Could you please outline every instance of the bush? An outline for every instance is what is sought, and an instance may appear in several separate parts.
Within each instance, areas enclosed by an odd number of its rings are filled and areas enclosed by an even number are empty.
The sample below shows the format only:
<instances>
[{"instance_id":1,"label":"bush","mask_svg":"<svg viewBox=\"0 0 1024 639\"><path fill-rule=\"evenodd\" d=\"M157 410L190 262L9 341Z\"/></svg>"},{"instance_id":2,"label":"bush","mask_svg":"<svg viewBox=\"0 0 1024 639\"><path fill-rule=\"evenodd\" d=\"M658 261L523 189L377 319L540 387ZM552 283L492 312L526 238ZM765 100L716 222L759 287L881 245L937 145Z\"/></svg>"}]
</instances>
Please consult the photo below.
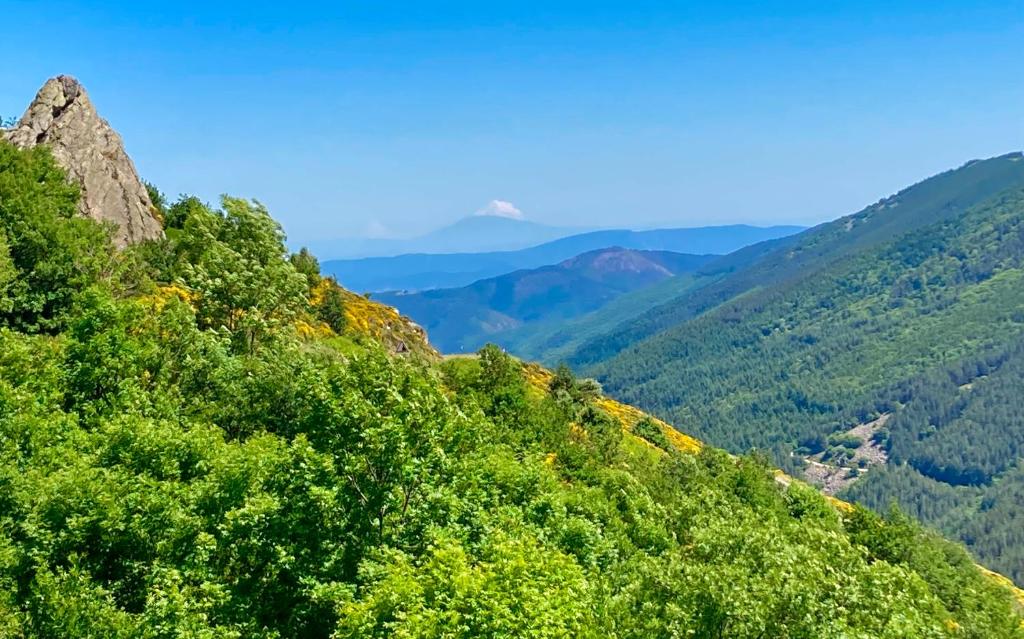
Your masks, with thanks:
<instances>
[{"instance_id":1,"label":"bush","mask_svg":"<svg viewBox=\"0 0 1024 639\"><path fill-rule=\"evenodd\" d=\"M654 420L648 416L644 416L636 424L633 428L634 433L656 446L667 451L674 450L666 435Z\"/></svg>"}]
</instances>

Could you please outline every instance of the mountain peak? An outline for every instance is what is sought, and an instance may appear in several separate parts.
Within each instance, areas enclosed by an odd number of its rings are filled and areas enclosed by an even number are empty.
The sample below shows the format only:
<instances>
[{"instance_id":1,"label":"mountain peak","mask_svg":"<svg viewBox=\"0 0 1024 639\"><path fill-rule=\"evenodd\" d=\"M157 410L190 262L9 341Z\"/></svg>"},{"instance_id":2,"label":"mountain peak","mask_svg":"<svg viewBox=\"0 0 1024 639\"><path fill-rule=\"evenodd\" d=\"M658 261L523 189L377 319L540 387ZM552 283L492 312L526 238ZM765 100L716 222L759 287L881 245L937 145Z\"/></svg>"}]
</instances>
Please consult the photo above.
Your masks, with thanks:
<instances>
[{"instance_id":1,"label":"mountain peak","mask_svg":"<svg viewBox=\"0 0 1024 639\"><path fill-rule=\"evenodd\" d=\"M69 178L82 188L78 211L84 216L103 222L113 222L117 228L114 238L118 246L161 237L163 232L149 196L124 148L122 139L96 111L85 89L77 79L68 75L61 75L47 80L18 123L3 135L10 143L23 148L44 145L50 146L55 159L67 172Z\"/></svg>"},{"instance_id":2,"label":"mountain peak","mask_svg":"<svg viewBox=\"0 0 1024 639\"><path fill-rule=\"evenodd\" d=\"M672 276L673 272L663 264L658 261L659 253L657 252L629 249L617 246L587 252L561 262L558 266L568 269L574 269L610 273L632 273L651 272L666 276Z\"/></svg>"}]
</instances>

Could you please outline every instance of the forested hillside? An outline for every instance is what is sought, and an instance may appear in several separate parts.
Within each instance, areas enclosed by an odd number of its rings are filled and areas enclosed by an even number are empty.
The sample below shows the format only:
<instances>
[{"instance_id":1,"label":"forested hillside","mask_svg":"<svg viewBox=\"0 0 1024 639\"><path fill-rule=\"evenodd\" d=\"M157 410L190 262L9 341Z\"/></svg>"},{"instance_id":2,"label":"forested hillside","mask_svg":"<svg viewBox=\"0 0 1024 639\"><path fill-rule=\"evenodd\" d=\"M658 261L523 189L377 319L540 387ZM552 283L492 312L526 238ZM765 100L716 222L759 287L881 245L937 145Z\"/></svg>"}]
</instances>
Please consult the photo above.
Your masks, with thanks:
<instances>
[{"instance_id":1,"label":"forested hillside","mask_svg":"<svg viewBox=\"0 0 1024 639\"><path fill-rule=\"evenodd\" d=\"M846 490L843 496L879 508L885 508L894 500L906 511L939 530L965 541L975 553L1021 583L1024 579L1024 514L1019 506L1024 498L1024 471L1019 463L1024 454L1024 411L1020 405L1024 380L1024 338L1018 337L1002 345L911 380L898 389L905 402L893 413L886 442L894 466L869 475Z\"/></svg>"},{"instance_id":2,"label":"forested hillside","mask_svg":"<svg viewBox=\"0 0 1024 639\"><path fill-rule=\"evenodd\" d=\"M761 457L733 458L706 446L697 452L661 424L601 398L598 386L567 371L543 375L489 346L478 357L437 362L426 347L384 347L370 327L389 314L324 279L310 254L287 255L280 228L257 203L226 197L216 209L188 196L169 206L155 198L167 237L114 250L111 228L75 215L77 193L43 148L23 152L0 143L0 635L14 637L916 637L1021 638L1024 626L1007 587L977 569L965 552L895 513L886 519L861 508L839 509L797 481L783 485Z\"/></svg>"},{"instance_id":3,"label":"forested hillside","mask_svg":"<svg viewBox=\"0 0 1024 639\"><path fill-rule=\"evenodd\" d=\"M613 395L684 425L703 439L739 452L757 448L773 451L777 462L798 473L805 457L845 471L851 480L865 474L845 493L883 510L892 499L967 543L983 561L1018 578L1024 577L1024 538L1013 503L1024 434L1020 353L1024 326L1024 166L1019 153L972 164L916 185L857 214L813 230L745 266L580 347L570 359L601 380ZM853 434L873 423L868 436L887 458L887 470L851 451L867 442ZM651 336L638 342L630 341L637 333Z\"/></svg>"},{"instance_id":4,"label":"forested hillside","mask_svg":"<svg viewBox=\"0 0 1024 639\"><path fill-rule=\"evenodd\" d=\"M500 342L504 332L545 321L566 320L603 306L625 293L694 271L714 256L681 254L664 251L639 251L612 247L585 253L559 263L534 269L516 271L493 278L483 279L464 287L416 292L385 292L374 298L394 306L427 328L435 345L445 353L474 351L489 341Z\"/></svg>"},{"instance_id":5,"label":"forested hillside","mask_svg":"<svg viewBox=\"0 0 1024 639\"><path fill-rule=\"evenodd\" d=\"M748 292L793 284L814 277L818 271L845 257L890 243L896 238L945 219L954 218L970 208L1008 189L1024 187L1024 163L1019 152L991 159L971 162L958 169L945 172L910 187L854 214L795 235L750 246L711 263L697 273L728 275L692 296L688 294L671 300L584 343L571 354L568 361L577 366L603 361L650 336L684 322Z\"/></svg>"},{"instance_id":6,"label":"forested hillside","mask_svg":"<svg viewBox=\"0 0 1024 639\"><path fill-rule=\"evenodd\" d=\"M524 325L502 333L493 340L510 352L524 359L555 365L568 359L580 345L605 333L612 327L631 320L654 308L661 306L668 299L672 299L710 283L713 279L694 273L685 273L649 286L623 294L598 309L574 318L558 318Z\"/></svg>"}]
</instances>

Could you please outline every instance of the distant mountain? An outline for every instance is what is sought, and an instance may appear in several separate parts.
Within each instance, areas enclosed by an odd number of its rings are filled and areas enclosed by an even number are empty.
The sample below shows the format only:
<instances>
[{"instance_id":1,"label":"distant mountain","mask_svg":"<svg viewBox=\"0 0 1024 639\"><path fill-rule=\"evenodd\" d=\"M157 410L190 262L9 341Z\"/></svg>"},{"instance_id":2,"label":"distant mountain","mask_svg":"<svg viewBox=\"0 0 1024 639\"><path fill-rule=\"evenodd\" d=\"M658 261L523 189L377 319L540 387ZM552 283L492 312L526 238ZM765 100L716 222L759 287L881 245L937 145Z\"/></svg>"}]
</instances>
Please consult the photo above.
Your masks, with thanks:
<instances>
[{"instance_id":1,"label":"distant mountain","mask_svg":"<svg viewBox=\"0 0 1024 639\"><path fill-rule=\"evenodd\" d=\"M692 254L725 254L754 243L795 234L804 228L796 226L757 227L746 225L719 226L638 231L626 230L606 230L581 233L517 251L483 252L444 254L411 254L389 257L325 261L322 266L325 273L333 274L348 288L360 291L406 290L410 291L463 286L475 281L520 269L530 269L557 263L581 253L614 246L633 249L660 250Z\"/></svg>"},{"instance_id":2,"label":"distant mountain","mask_svg":"<svg viewBox=\"0 0 1024 639\"><path fill-rule=\"evenodd\" d=\"M475 349L501 332L534 322L575 317L604 305L620 295L699 268L714 257L658 251L642 251L613 247L585 253L552 266L520 271L478 281L466 287L430 290L417 293L384 293L376 295L374 299L394 306L426 328L433 344L445 352L461 352Z\"/></svg>"},{"instance_id":3,"label":"distant mountain","mask_svg":"<svg viewBox=\"0 0 1024 639\"><path fill-rule=\"evenodd\" d=\"M908 511L965 542L980 559L1017 580L1024 580L1024 417L1024 155L1015 153L967 164L921 182L855 213L789 238L756 245L704 265L671 299L636 304L633 314L619 305L616 325L602 329L593 319L613 308L612 304L542 339L527 338L522 347L550 346L581 373L597 377L610 393L673 422L690 424L698 437L737 452L766 449L790 472L802 472L828 489L884 510L894 500Z\"/></svg>"},{"instance_id":4,"label":"distant mountain","mask_svg":"<svg viewBox=\"0 0 1024 639\"><path fill-rule=\"evenodd\" d=\"M522 363L495 348L441 361L421 330L394 311L321 277L310 255L287 255L275 222L257 203L226 197L221 211L187 199L163 216L170 230L162 241L117 253L110 239L116 229L75 215L78 188L55 165L50 144L22 150L0 139L0 565L0 627L5 637L431 637L452 626L459 637L662 637L711 637L1021 639L1023 593L972 561L965 551L899 515L884 518L824 497L752 456L731 457L601 393L592 381ZM963 281L992 285L963 291L989 313L992 293L1019 311L1020 280L1009 267L1024 235L1008 200L946 234L923 233L915 247L942 251L931 281L904 280L908 291L925 291L926 309L941 314L949 297L930 298L929 284L961 293ZM612 290L663 277L702 258L614 249L581 256L543 274L524 275L508 306L520 306L560 276L573 295L595 280ZM975 414L956 416L948 397L985 397L979 408L1020 414L1019 366L1006 365L1023 348L961 370L972 382L940 375L920 408L940 410L934 431L1009 438L979 429ZM980 538L996 517L1021 516L1019 482L1000 480L996 494L963 494ZM1019 450L994 446L986 465L1014 460ZM934 433L926 431L900 441L911 447Z\"/></svg>"},{"instance_id":5,"label":"distant mountain","mask_svg":"<svg viewBox=\"0 0 1024 639\"><path fill-rule=\"evenodd\" d=\"M531 323L500 335L500 344L509 351L527 360L541 361L553 365L578 358L577 350L593 341L598 344L604 336L615 333L617 327L622 326L622 337L628 338L630 331L641 332L640 320L649 316L658 317L663 309L673 308L673 301L688 296L698 298L702 289L755 262L767 254L798 242L801 236L797 234L754 244L709 262L694 272L625 294L606 305L584 315L566 320Z\"/></svg>"},{"instance_id":6,"label":"distant mountain","mask_svg":"<svg viewBox=\"0 0 1024 639\"><path fill-rule=\"evenodd\" d=\"M579 233L585 229L574 227L558 227L525 220L493 215L477 215L464 218L452 224L423 235L407 239L344 239L309 243L309 249L327 259L351 259L371 257L387 257L412 253L440 254L474 252L513 251Z\"/></svg>"}]
</instances>

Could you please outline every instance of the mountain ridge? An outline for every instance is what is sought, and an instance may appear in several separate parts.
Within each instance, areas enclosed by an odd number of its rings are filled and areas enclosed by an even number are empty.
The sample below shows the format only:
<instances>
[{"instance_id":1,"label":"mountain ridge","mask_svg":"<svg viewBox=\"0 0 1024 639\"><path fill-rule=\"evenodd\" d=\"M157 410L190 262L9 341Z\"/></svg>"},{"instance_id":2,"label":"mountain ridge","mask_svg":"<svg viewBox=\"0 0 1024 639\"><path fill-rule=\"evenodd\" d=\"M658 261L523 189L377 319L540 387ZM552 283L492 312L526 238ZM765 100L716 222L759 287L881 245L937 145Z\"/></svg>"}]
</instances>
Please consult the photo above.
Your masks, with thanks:
<instances>
[{"instance_id":1,"label":"mountain ridge","mask_svg":"<svg viewBox=\"0 0 1024 639\"><path fill-rule=\"evenodd\" d=\"M374 298L395 307L425 327L434 343L444 352L460 352L475 350L504 331L546 318L568 318L598 307L621 294L696 269L712 257L681 254L664 251L642 251L613 247L588 252L549 266L532 269L522 269L453 289L435 289L414 293L379 293Z\"/></svg>"},{"instance_id":2,"label":"mountain ridge","mask_svg":"<svg viewBox=\"0 0 1024 639\"><path fill-rule=\"evenodd\" d=\"M960 167L965 173L952 169L922 181L851 215L818 226L790 238L753 246L709 264L705 270L709 273L724 271L728 276L702 290L701 294L675 306L670 302L655 309L645 317L617 328L606 336L582 346L568 361L574 365L583 366L679 322L685 321L738 295L771 282L778 284L801 278L858 247L872 246L937 221L962 213L965 207L995 194L1003 183L1019 183L1024 177L1024 163L1021 152L1014 152L983 160L973 160ZM904 201L902 210L910 213L894 220L884 214L909 195L913 196L913 204ZM837 246L839 251L830 254L830 249ZM742 256L740 264L734 264L738 256ZM967 182L967 187L961 188L961 181ZM857 241L847 242L852 236Z\"/></svg>"},{"instance_id":3,"label":"mountain ridge","mask_svg":"<svg viewBox=\"0 0 1024 639\"><path fill-rule=\"evenodd\" d=\"M584 231L579 228L552 226L530 220L499 215L480 214L461 218L445 226L411 238L368 238L310 242L309 246L318 254L325 256L325 260L377 258L413 253L443 254L470 251L504 251L517 250Z\"/></svg>"},{"instance_id":4,"label":"mountain ridge","mask_svg":"<svg viewBox=\"0 0 1024 639\"><path fill-rule=\"evenodd\" d=\"M468 253L443 255L431 254L411 254L391 257L324 261L324 270L356 290L372 292L390 290L422 290L463 286L479 280L526 268L535 268L556 263L588 251L617 246L634 249L659 250L693 254L725 254L750 244L803 231L803 227L787 226L758 227L747 225L726 225L720 226L635 231L626 229L593 231L569 236L513 252Z\"/></svg>"},{"instance_id":5,"label":"mountain ridge","mask_svg":"<svg viewBox=\"0 0 1024 639\"><path fill-rule=\"evenodd\" d=\"M677 423L688 423L699 438L739 453L753 447L773 451L777 462L796 474L804 460L826 451L837 467L860 477L846 492L879 509L891 500L969 544L983 561L1016 579L1024 578L1024 543L1012 509L1022 484L1013 456L1024 438L1024 429L1014 417L1011 388L1024 381L1018 355L1022 324L1020 287L1024 273L1024 161L1018 152L968 164L904 190L857 213L812 230L705 285L574 347L568 359L585 374L596 376L614 396ZM858 444L843 434L888 412L893 415L876 437L892 461L885 472L857 467L857 459L842 450ZM969 522L987 520L985 531ZM715 273L714 261L704 271Z\"/></svg>"}]
</instances>

